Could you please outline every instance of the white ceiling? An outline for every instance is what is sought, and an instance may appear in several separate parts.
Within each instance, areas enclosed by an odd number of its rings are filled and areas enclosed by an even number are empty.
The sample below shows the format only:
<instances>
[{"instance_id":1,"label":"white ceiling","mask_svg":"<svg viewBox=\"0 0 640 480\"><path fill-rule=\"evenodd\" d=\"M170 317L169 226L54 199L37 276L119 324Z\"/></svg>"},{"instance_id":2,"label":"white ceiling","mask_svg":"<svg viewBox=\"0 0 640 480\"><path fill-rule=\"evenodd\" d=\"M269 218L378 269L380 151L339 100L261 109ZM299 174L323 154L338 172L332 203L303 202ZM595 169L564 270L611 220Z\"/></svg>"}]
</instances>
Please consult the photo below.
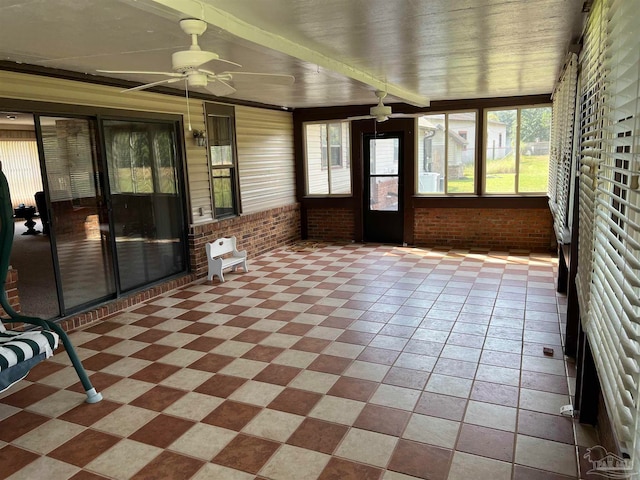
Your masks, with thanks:
<instances>
[{"instance_id":1,"label":"white ceiling","mask_svg":"<svg viewBox=\"0 0 640 480\"><path fill-rule=\"evenodd\" d=\"M244 71L292 74L297 79L293 87L237 83L237 91L231 98L293 108L366 104L375 103L374 91L382 85L389 85L389 103L404 101L392 89L437 100L494 97L551 93L568 48L579 39L585 15L582 11L583 0L173 0L0 0L0 59L85 73L95 75L97 69L171 71L170 54L189 45L190 40L177 25L180 18L197 17L207 20L210 26L200 39L201 47L242 65ZM226 23L225 14L251 34L241 38L220 28ZM158 80L158 76L132 75L111 75L118 78L145 83ZM228 66L214 62L206 66L218 70L232 70ZM246 38L261 40L265 45L255 44ZM371 80L366 84L353 78Z\"/></svg>"}]
</instances>

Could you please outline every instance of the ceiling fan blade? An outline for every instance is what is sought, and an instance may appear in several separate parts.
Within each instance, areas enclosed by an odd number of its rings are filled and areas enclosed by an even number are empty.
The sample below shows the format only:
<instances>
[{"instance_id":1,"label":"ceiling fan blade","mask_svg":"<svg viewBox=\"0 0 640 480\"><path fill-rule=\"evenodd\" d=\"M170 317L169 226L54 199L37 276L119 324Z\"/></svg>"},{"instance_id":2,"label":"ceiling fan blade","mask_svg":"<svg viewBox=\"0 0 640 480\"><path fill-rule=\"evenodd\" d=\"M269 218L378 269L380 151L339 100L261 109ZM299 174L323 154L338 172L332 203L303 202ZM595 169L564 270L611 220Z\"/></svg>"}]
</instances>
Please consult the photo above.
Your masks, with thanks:
<instances>
[{"instance_id":1,"label":"ceiling fan blade","mask_svg":"<svg viewBox=\"0 0 640 480\"><path fill-rule=\"evenodd\" d=\"M216 79L209 82L205 88L208 91L214 95L219 96L225 96L230 95L236 92L236 89L231 86L222 80Z\"/></svg>"},{"instance_id":2,"label":"ceiling fan blade","mask_svg":"<svg viewBox=\"0 0 640 480\"><path fill-rule=\"evenodd\" d=\"M369 115L363 115L365 116L359 116L349 117L346 119L350 121L357 120L372 119L376 117Z\"/></svg>"},{"instance_id":3,"label":"ceiling fan blade","mask_svg":"<svg viewBox=\"0 0 640 480\"><path fill-rule=\"evenodd\" d=\"M168 84L177 82L183 79L181 78L170 78L138 86L128 89L122 91L121 93L136 91L143 90L159 85L164 84Z\"/></svg>"},{"instance_id":4,"label":"ceiling fan blade","mask_svg":"<svg viewBox=\"0 0 640 480\"><path fill-rule=\"evenodd\" d=\"M242 65L235 62L220 58L215 58L211 60L209 60L209 61L202 64L202 65L206 65L208 63L215 62L213 61L221 62L235 66L239 68L242 68Z\"/></svg>"},{"instance_id":5,"label":"ceiling fan blade","mask_svg":"<svg viewBox=\"0 0 640 480\"><path fill-rule=\"evenodd\" d=\"M171 72L167 72L145 71L126 71L104 70L95 70L100 73L119 74L134 74L157 75L163 75L173 77L182 77L182 73Z\"/></svg>"},{"instance_id":6,"label":"ceiling fan blade","mask_svg":"<svg viewBox=\"0 0 640 480\"><path fill-rule=\"evenodd\" d=\"M248 80L257 81L262 81L274 85L292 86L295 81L295 77L291 75L281 74L262 73L250 72L238 72L226 71L221 73L224 75L230 75L232 80L237 81L244 81Z\"/></svg>"}]
</instances>

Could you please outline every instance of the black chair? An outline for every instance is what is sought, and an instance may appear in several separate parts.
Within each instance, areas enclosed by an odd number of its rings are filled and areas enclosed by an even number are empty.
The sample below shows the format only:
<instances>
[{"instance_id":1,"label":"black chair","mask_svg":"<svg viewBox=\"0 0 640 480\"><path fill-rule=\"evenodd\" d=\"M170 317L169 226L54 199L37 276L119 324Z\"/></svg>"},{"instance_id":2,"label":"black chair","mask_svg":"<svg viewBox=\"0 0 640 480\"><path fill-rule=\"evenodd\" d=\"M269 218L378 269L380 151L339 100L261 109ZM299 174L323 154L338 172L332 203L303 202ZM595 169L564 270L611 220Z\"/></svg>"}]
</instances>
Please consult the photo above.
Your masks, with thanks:
<instances>
[{"instance_id":1,"label":"black chair","mask_svg":"<svg viewBox=\"0 0 640 480\"><path fill-rule=\"evenodd\" d=\"M42 226L42 233L48 236L49 232L49 224L48 213L46 203L45 193L43 191L39 191L34 194L35 201L38 212L41 220Z\"/></svg>"}]
</instances>

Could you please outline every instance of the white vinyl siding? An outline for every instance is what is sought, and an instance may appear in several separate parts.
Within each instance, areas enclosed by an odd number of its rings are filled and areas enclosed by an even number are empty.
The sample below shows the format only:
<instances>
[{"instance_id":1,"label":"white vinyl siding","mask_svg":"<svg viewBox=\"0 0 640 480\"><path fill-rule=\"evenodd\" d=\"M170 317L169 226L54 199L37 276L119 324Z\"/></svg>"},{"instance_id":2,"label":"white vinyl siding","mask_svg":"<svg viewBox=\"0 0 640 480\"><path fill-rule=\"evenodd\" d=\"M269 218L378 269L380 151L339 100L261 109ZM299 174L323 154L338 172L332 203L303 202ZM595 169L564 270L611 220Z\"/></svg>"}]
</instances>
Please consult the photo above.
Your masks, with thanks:
<instances>
[{"instance_id":1,"label":"white vinyl siding","mask_svg":"<svg viewBox=\"0 0 640 480\"><path fill-rule=\"evenodd\" d=\"M238 106L235 108L236 128L236 136L242 213L252 213L295 203L295 169L293 139L293 118L291 113L280 111Z\"/></svg>"},{"instance_id":2,"label":"white vinyl siding","mask_svg":"<svg viewBox=\"0 0 640 480\"><path fill-rule=\"evenodd\" d=\"M631 456L636 470L640 461L639 401L640 397L640 240L638 180L640 176L640 104L638 99L640 84L640 20L635 7L638 3L625 0L603 0L594 2L586 32L582 58L581 125L580 248L578 277L579 299L582 320L593 354L607 409L622 449Z\"/></svg>"}]
</instances>

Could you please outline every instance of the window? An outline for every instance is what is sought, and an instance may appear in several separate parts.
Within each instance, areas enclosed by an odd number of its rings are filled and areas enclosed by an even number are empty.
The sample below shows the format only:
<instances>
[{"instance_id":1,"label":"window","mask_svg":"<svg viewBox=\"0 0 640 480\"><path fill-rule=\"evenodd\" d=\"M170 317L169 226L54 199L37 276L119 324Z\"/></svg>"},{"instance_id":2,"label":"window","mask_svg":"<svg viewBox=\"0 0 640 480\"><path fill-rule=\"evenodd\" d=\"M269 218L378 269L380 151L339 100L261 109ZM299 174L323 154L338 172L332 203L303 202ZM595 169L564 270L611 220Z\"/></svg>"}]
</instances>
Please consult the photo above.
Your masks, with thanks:
<instances>
[{"instance_id":1,"label":"window","mask_svg":"<svg viewBox=\"0 0 640 480\"><path fill-rule=\"evenodd\" d=\"M349 122L343 121L334 122L308 123L304 124L304 128L306 183L306 195L351 195L351 169L349 160L350 154L349 138L350 134Z\"/></svg>"},{"instance_id":2,"label":"window","mask_svg":"<svg viewBox=\"0 0 640 480\"><path fill-rule=\"evenodd\" d=\"M485 132L485 174L484 189L485 193L510 194L546 193L548 184L549 160L549 145L552 109L549 105L542 107L516 108L505 110L492 110L487 112Z\"/></svg>"},{"instance_id":3,"label":"window","mask_svg":"<svg viewBox=\"0 0 640 480\"><path fill-rule=\"evenodd\" d=\"M207 118L207 133L213 196L213 209L215 218L222 218L236 215L238 211L238 203L237 196L238 188L235 147L234 107L207 103L205 107Z\"/></svg>"},{"instance_id":4,"label":"window","mask_svg":"<svg viewBox=\"0 0 640 480\"><path fill-rule=\"evenodd\" d=\"M418 119L418 158L423 159L418 164L418 186L417 193L424 194L437 194L475 193L475 174L476 162L475 147L477 116L476 111L452 113L424 115Z\"/></svg>"}]
</instances>

